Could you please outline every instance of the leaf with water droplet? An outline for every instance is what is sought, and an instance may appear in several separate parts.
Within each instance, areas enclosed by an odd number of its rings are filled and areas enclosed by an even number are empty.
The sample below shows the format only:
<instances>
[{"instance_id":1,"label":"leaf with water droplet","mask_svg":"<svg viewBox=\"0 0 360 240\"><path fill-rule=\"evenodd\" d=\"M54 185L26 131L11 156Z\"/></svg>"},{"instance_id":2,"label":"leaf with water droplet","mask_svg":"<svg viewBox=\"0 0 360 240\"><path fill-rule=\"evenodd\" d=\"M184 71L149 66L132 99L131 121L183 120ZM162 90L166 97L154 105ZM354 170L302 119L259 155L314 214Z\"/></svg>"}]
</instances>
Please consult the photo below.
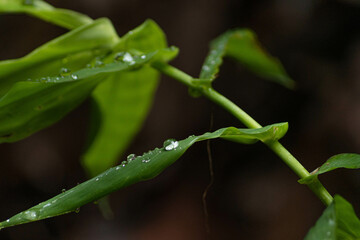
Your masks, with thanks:
<instances>
[{"instance_id":1,"label":"leaf with water droplet","mask_svg":"<svg viewBox=\"0 0 360 240\"><path fill-rule=\"evenodd\" d=\"M88 145L87 149L83 156L82 161L84 167L90 176L94 176L114 165L118 160L120 155L122 155L140 129L150 109L159 78L159 73L150 66L144 66L139 70L136 64L131 66L132 71L120 72L109 77L95 89L92 95L94 100ZM103 59L104 63L122 62L130 65L131 61L122 61L125 59L129 60L142 61L150 63L154 61L169 61L177 55L177 48L166 48L167 45L164 33L156 23L151 20L144 21L144 23L121 38L117 45L114 47L113 52ZM152 52L156 52L156 55L148 55Z\"/></svg>"},{"instance_id":2,"label":"leaf with water droplet","mask_svg":"<svg viewBox=\"0 0 360 240\"><path fill-rule=\"evenodd\" d=\"M216 78L219 71L219 67L221 66L223 57L228 56L238 61L255 74L261 77L281 84L289 88L293 88L295 84L293 80L288 75L279 60L273 57L264 50L259 43L255 34L251 30L245 29L235 29L227 32L215 39L211 44L209 53L205 60L201 70L200 77L202 79L208 79L208 81L212 81Z\"/></svg>"},{"instance_id":3,"label":"leaf with water droplet","mask_svg":"<svg viewBox=\"0 0 360 240\"><path fill-rule=\"evenodd\" d=\"M159 174L183 155L187 149L197 142L216 138L220 138L249 144L259 140L264 141L277 140L282 137L287 128L287 123L280 123L257 129L240 129L232 127L220 129L214 132L209 132L199 136L192 136L180 141L171 140L165 144L164 148L157 148L142 155L137 157L126 164L126 167L118 168L123 165L111 168L97 176L85 182L78 185L71 189L33 207L25 211L34 211L38 213L35 220L39 220L71 212L77 208L97 200L117 190L138 182L153 178ZM7 227L30 222L30 220L24 217L24 211L12 217L9 222L4 221L0 223L0 227ZM167 146L172 146L170 150L165 150ZM276 127L280 131L273 131ZM51 206L46 205L51 202Z\"/></svg>"},{"instance_id":4,"label":"leaf with water droplet","mask_svg":"<svg viewBox=\"0 0 360 240\"><path fill-rule=\"evenodd\" d=\"M339 195L335 195L334 200L327 208L323 213L316 223L314 227L310 229L304 240L335 240L360 239L360 221L356 215L353 208L351 204Z\"/></svg>"}]
</instances>

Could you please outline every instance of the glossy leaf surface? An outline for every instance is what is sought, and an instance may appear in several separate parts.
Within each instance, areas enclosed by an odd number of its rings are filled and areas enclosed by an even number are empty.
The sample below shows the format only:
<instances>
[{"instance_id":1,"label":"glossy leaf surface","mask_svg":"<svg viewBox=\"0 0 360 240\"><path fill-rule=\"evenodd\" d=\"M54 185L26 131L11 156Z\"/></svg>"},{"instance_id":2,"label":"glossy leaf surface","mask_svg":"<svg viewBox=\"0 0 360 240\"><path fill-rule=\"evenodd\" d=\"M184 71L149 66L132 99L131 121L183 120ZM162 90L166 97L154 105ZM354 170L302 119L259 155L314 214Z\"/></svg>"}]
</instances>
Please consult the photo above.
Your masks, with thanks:
<instances>
[{"instance_id":1,"label":"glossy leaf surface","mask_svg":"<svg viewBox=\"0 0 360 240\"><path fill-rule=\"evenodd\" d=\"M0 98L9 90L11 86L17 82L49 76L54 76L59 74L61 69L65 68L71 71L75 71L82 68L95 57L108 51L118 42L118 37L111 23L108 19L99 19L88 25L78 28L55 39L43 45L24 57L17 59L1 61L0 64Z\"/></svg>"},{"instance_id":2,"label":"glossy leaf surface","mask_svg":"<svg viewBox=\"0 0 360 240\"><path fill-rule=\"evenodd\" d=\"M238 29L229 31L215 39L210 46L210 51L205 61L200 74L200 79L208 79L212 81L216 78L222 63L222 58L226 56L230 57L238 61L255 74L261 77L278 83L290 88L294 87L294 82L288 75L279 60L268 54L261 46L253 32L247 29Z\"/></svg>"},{"instance_id":3,"label":"glossy leaf surface","mask_svg":"<svg viewBox=\"0 0 360 240\"><path fill-rule=\"evenodd\" d=\"M142 125L147 115L153 99L158 82L159 75L157 71L148 66L135 71L121 72L109 75L95 90L92 95L94 100L92 118L92 126L91 141L89 141L89 146L83 157L83 164L89 175L94 176L115 165L119 157L126 149ZM147 20L141 25L124 36L114 48L114 52L102 61L105 63L117 59L120 61L132 61L133 57L130 51L148 53L154 51L161 51L155 57L157 60L168 61L176 56L178 49L163 49L167 46L165 37L161 29L151 20Z\"/></svg>"},{"instance_id":4,"label":"glossy leaf surface","mask_svg":"<svg viewBox=\"0 0 360 240\"><path fill-rule=\"evenodd\" d=\"M336 195L331 205L329 205L322 215L318 220L313 228L312 227L306 236L304 240L355 240L360 239L360 221L356 215L352 206L350 203L340 196Z\"/></svg>"},{"instance_id":5,"label":"glossy leaf surface","mask_svg":"<svg viewBox=\"0 0 360 240\"><path fill-rule=\"evenodd\" d=\"M92 23L92 19L85 15L80 13L65 9L56 8L45 2L40 0L0 0L0 12L17 13L25 13L68 29L73 29L79 27L83 25Z\"/></svg>"},{"instance_id":6,"label":"glossy leaf surface","mask_svg":"<svg viewBox=\"0 0 360 240\"><path fill-rule=\"evenodd\" d=\"M360 167L360 154L346 153L342 154L339 154L334 156L330 158L320 167L311 173L311 176L304 178L299 180L300 183L305 184L306 184L314 180L319 175L340 168L355 169L359 169Z\"/></svg>"},{"instance_id":7,"label":"glossy leaf surface","mask_svg":"<svg viewBox=\"0 0 360 240\"><path fill-rule=\"evenodd\" d=\"M90 68L84 68L70 74L71 75L60 77L49 77L23 82L16 83L0 100L0 142L11 142L19 140L57 121L76 106L89 95L95 86L107 75L115 72L139 68L153 57L157 53L148 53L144 59L139 56L132 63L126 62L113 62L100 67Z\"/></svg>"},{"instance_id":8,"label":"glossy leaf surface","mask_svg":"<svg viewBox=\"0 0 360 240\"><path fill-rule=\"evenodd\" d=\"M258 129L239 129L232 127L220 129L214 132L205 134L198 136L191 136L182 141L170 140L165 141L163 148L157 148L144 154L141 156L129 155L126 161L122 162L119 166L114 167L91 179L75 187L29 209L16 215L5 221L0 223L0 228L8 227L39 220L71 212L86 204L101 198L119 189L135 183L156 177L159 174L166 168L176 161L186 150L196 142L210 139L219 138L229 139L233 141L245 143L253 143L259 140L264 141L274 141L280 138L285 134L287 127L287 123L281 123L272 125Z\"/></svg>"}]
</instances>

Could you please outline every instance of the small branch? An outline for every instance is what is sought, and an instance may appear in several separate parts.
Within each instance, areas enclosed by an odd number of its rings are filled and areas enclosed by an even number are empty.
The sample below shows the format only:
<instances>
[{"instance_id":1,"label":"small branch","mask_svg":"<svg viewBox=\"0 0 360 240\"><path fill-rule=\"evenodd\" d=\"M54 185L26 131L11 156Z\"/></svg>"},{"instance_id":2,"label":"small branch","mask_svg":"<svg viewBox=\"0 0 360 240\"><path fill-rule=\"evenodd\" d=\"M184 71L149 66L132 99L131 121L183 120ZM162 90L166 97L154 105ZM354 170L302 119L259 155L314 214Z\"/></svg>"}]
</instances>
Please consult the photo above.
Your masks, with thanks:
<instances>
[{"instance_id":1,"label":"small branch","mask_svg":"<svg viewBox=\"0 0 360 240\"><path fill-rule=\"evenodd\" d=\"M246 126L249 128L261 128L262 126L258 123L250 116L244 111L231 101L216 91L211 87L204 87L198 84L193 83L197 81L189 75L176 68L165 63L155 62L157 63L153 63L153 67L165 74L173 78L190 87L195 88L201 92L206 97L220 106L225 109L239 120ZM279 142L275 140L275 142L268 143L264 142L272 151L282 159L285 164L287 164L294 173L301 178L307 177L311 175L294 156ZM333 198L320 182L321 181L317 180L307 185L322 202L327 206L332 202Z\"/></svg>"}]
</instances>

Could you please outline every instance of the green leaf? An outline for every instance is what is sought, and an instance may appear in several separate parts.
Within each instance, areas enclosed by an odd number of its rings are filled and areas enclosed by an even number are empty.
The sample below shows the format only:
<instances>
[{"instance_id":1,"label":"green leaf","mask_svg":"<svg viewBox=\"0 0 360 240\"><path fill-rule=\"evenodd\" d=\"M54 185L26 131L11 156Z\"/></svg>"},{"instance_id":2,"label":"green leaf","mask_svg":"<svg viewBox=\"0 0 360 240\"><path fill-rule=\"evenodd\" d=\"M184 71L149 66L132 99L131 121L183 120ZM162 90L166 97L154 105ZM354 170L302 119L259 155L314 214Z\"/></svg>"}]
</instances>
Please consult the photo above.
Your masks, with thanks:
<instances>
[{"instance_id":1,"label":"green leaf","mask_svg":"<svg viewBox=\"0 0 360 240\"><path fill-rule=\"evenodd\" d=\"M106 80L99 85L92 94L94 101L91 129L92 135L87 151L84 154L82 160L83 165L90 176L94 176L115 165L119 157L126 149L142 125L150 109L158 81L159 76L158 72L150 67L145 67L137 71L129 72L121 72L114 74L108 76ZM115 58L121 58L125 60L132 60L132 55L128 52L124 53L123 51L131 51L147 53L154 51L159 51L152 61L168 61L176 56L177 52L177 48L163 49L167 46L164 34L155 22L148 20L141 25L124 36L114 48L114 52L103 60L104 62L111 61Z\"/></svg>"},{"instance_id":2,"label":"green leaf","mask_svg":"<svg viewBox=\"0 0 360 240\"><path fill-rule=\"evenodd\" d=\"M247 29L237 29L226 32L213 41L210 47L210 51L205 61L200 74L200 79L208 79L212 81L215 79L219 71L219 67L221 66L223 57L226 56L233 58L238 61L255 74L261 77L278 83L290 88L294 88L294 82L288 75L281 64L279 60L268 54L261 46L253 32Z\"/></svg>"},{"instance_id":3,"label":"green leaf","mask_svg":"<svg viewBox=\"0 0 360 240\"><path fill-rule=\"evenodd\" d=\"M322 215L318 220L313 228L312 227L306 236L304 240L356 240L360 239L360 221L357 217L351 204L344 199L340 196L336 195L331 205L329 205Z\"/></svg>"},{"instance_id":4,"label":"green leaf","mask_svg":"<svg viewBox=\"0 0 360 240\"><path fill-rule=\"evenodd\" d=\"M132 69L138 69L146 63L150 61L152 57L156 55L156 52L145 55L145 58L139 57L134 57L133 62L122 62L124 61L110 63L100 67L88 68L84 68L73 73L67 76L59 77L49 77L23 82L16 83L0 100L0 142L13 142L28 136L33 133L56 122L80 103L88 96L96 85L105 77L116 72Z\"/></svg>"},{"instance_id":5,"label":"green leaf","mask_svg":"<svg viewBox=\"0 0 360 240\"><path fill-rule=\"evenodd\" d=\"M0 223L0 229L3 228L39 220L75 211L80 207L103 197L117 190L138 182L154 178L184 154L186 150L196 142L217 138L222 138L244 143L253 143L259 140L264 141L275 141L283 136L287 128L287 123L280 123L257 129L239 129L232 127L220 129L214 132L205 134L198 136L191 136L186 139L181 141L171 140L165 140L163 148L157 148L142 155L137 157L133 154L129 155L126 161L123 161L119 166L111 168L99 175L71 189L52 198L16 215L5 221Z\"/></svg>"},{"instance_id":6,"label":"green leaf","mask_svg":"<svg viewBox=\"0 0 360 240\"><path fill-rule=\"evenodd\" d=\"M25 81L28 79L34 79L46 76L56 76L61 68L67 68L73 71L79 70L95 57L108 51L118 42L118 37L111 23L108 19L99 19L88 25L78 28L55 39L41 46L26 56L19 59L0 61L0 97L4 95L11 87L15 83L19 81Z\"/></svg>"},{"instance_id":7,"label":"green leaf","mask_svg":"<svg viewBox=\"0 0 360 240\"><path fill-rule=\"evenodd\" d=\"M330 158L320 167L311 173L311 176L306 177L299 180L299 183L303 184L307 184L315 180L318 176L318 175L340 168L355 169L359 169L360 167L360 154L346 153L342 154L339 154L334 156Z\"/></svg>"},{"instance_id":8,"label":"green leaf","mask_svg":"<svg viewBox=\"0 0 360 240\"><path fill-rule=\"evenodd\" d=\"M49 22L63 27L69 29L73 29L79 27L83 25L92 23L93 21L91 18L83 14L73 11L65 9L55 8L49 4L43 1L39 0L0 0L0 12L11 13L25 13L36 17Z\"/></svg>"}]
</instances>

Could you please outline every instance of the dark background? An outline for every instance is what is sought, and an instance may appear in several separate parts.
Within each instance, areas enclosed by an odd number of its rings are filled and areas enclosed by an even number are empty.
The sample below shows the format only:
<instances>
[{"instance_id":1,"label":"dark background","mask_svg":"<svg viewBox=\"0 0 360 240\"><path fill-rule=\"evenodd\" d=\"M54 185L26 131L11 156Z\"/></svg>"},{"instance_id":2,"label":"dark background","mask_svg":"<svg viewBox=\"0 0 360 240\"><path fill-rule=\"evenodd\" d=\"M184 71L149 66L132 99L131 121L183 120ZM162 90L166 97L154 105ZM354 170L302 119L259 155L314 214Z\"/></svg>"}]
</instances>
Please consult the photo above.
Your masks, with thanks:
<instances>
[{"instance_id":1,"label":"dark background","mask_svg":"<svg viewBox=\"0 0 360 240\"><path fill-rule=\"evenodd\" d=\"M245 27L253 29L265 47L282 61L289 74L298 84L297 91L291 91L273 83L263 81L233 62L226 60L214 85L216 89L235 102L263 125L286 121L290 124L289 132L281 142L311 171L332 155L345 152L360 152L360 5L357 0L339 1L282 0L268 1L211 1L169 0L165 1L81 0L48 1L55 6L80 11L94 18L109 17L121 36L148 18L153 18L167 34L169 44L177 46L182 50L173 65L196 77L208 50L209 41L230 28ZM304 186L298 184L296 175L262 144L245 146L219 140L211 141L212 158L214 162L215 182L209 192L207 201L211 234L207 236L201 196L209 180L208 156L205 143L196 144L175 164L154 180L137 184L111 194L110 199L115 216L113 220L104 220L96 205L92 204L82 207L80 212L7 229L0 231L0 239L138 239L142 240L183 239L236 239L277 240L302 239L325 208L320 201ZM17 143L0 145L0 215L3 220L59 193L86 179L79 162L86 136L89 102L85 103L55 125ZM128 152L138 154L158 146L167 138L181 139L193 134L200 134L210 130L210 120L213 115L213 129L229 126L243 127L235 118L206 99L189 97L186 88L174 80L162 77L151 111L140 133L133 142ZM0 59L17 58L66 31L25 15L0 15ZM355 170L338 170L320 178L332 194L338 193L354 204L355 210L360 214L360 173Z\"/></svg>"}]
</instances>

